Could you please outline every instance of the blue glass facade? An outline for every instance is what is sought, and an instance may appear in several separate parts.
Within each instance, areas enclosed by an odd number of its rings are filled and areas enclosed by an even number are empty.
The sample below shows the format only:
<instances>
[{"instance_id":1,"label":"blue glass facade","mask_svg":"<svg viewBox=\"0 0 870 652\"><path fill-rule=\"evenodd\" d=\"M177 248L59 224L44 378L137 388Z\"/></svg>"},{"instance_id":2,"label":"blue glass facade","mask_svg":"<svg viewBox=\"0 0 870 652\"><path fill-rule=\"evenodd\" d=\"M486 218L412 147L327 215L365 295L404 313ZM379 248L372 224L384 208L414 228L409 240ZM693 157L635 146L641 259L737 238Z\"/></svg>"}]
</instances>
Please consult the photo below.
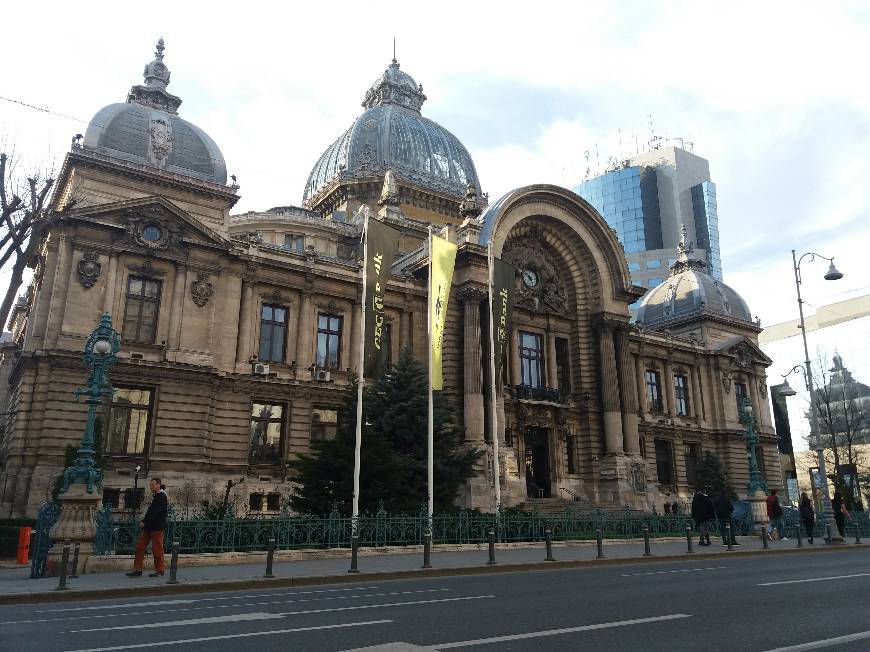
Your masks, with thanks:
<instances>
[{"instance_id":1,"label":"blue glass facade","mask_svg":"<svg viewBox=\"0 0 870 652\"><path fill-rule=\"evenodd\" d=\"M705 181L691 188L696 233L696 246L707 251L708 269L710 275L717 279L722 281L722 274L719 237L717 204L715 183L711 181Z\"/></svg>"},{"instance_id":2,"label":"blue glass facade","mask_svg":"<svg viewBox=\"0 0 870 652\"><path fill-rule=\"evenodd\" d=\"M648 167L626 167L583 182L574 191L591 203L616 232L627 254L662 248L662 234L655 169Z\"/></svg>"}]
</instances>

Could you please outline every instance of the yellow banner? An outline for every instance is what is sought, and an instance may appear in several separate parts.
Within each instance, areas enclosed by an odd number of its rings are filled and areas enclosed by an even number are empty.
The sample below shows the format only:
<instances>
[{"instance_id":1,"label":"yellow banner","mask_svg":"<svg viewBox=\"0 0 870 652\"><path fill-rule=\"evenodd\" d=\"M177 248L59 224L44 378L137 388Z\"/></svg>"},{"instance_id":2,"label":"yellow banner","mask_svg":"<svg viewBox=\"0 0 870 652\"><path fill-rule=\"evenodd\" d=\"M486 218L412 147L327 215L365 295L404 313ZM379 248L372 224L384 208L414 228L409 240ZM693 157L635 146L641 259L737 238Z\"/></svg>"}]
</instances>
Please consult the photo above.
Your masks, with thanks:
<instances>
[{"instance_id":1,"label":"yellow banner","mask_svg":"<svg viewBox=\"0 0 870 652\"><path fill-rule=\"evenodd\" d=\"M431 285L429 289L430 313L430 337L432 368L432 389L443 390L442 363L443 338L450 290L455 263L457 246L442 238L432 235L432 248L430 261L431 267Z\"/></svg>"}]
</instances>

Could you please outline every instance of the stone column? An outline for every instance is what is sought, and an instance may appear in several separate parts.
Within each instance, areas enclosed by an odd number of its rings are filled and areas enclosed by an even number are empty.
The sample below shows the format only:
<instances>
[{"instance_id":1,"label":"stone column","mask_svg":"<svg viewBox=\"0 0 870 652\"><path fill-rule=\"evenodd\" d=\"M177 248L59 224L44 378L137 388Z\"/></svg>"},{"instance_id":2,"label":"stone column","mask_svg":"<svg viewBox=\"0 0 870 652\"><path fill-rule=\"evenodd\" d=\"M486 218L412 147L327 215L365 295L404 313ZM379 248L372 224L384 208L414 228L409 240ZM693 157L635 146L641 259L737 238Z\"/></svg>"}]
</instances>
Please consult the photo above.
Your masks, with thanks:
<instances>
[{"instance_id":1,"label":"stone column","mask_svg":"<svg viewBox=\"0 0 870 652\"><path fill-rule=\"evenodd\" d=\"M74 253L72 239L69 234L63 233L61 237L59 252L59 258L51 300L46 331L45 349L55 349L62 328L71 274L74 273L73 257Z\"/></svg>"},{"instance_id":2,"label":"stone column","mask_svg":"<svg viewBox=\"0 0 870 652\"><path fill-rule=\"evenodd\" d=\"M311 313L312 297L310 292L303 290L302 293L297 328L297 365L304 369L309 367L314 361L314 356L312 346L312 330L313 326Z\"/></svg>"},{"instance_id":3,"label":"stone column","mask_svg":"<svg viewBox=\"0 0 870 652\"><path fill-rule=\"evenodd\" d=\"M168 338L168 348L171 350L178 349L180 344L182 317L187 275L187 267L182 265L177 265L173 284L172 301L170 311L170 320Z\"/></svg>"},{"instance_id":4,"label":"stone column","mask_svg":"<svg viewBox=\"0 0 870 652\"><path fill-rule=\"evenodd\" d=\"M480 305L486 293L477 288L463 288L458 295L463 302L464 328L463 346L464 386L464 422L466 429L466 440L483 442L485 438L484 427L484 406L481 359L482 347L480 324Z\"/></svg>"},{"instance_id":5,"label":"stone column","mask_svg":"<svg viewBox=\"0 0 870 652\"><path fill-rule=\"evenodd\" d=\"M116 321L116 317L113 312L117 278L118 256L114 254L109 255L107 274L103 299L103 312L109 312Z\"/></svg>"},{"instance_id":6,"label":"stone column","mask_svg":"<svg viewBox=\"0 0 870 652\"><path fill-rule=\"evenodd\" d=\"M664 395L663 406L667 415L674 416L675 414L675 402L673 376L673 370L670 362L666 361L664 365L663 391Z\"/></svg>"},{"instance_id":7,"label":"stone column","mask_svg":"<svg viewBox=\"0 0 870 652\"><path fill-rule=\"evenodd\" d=\"M346 366L361 375L362 373L359 367L360 344L362 320L362 305L360 301L355 301L353 305L351 336L351 358Z\"/></svg>"},{"instance_id":8,"label":"stone column","mask_svg":"<svg viewBox=\"0 0 870 652\"><path fill-rule=\"evenodd\" d=\"M700 370L696 367L690 367L690 380L692 391L692 399L691 414L698 419L703 419L703 406L701 398L700 377Z\"/></svg>"},{"instance_id":9,"label":"stone column","mask_svg":"<svg viewBox=\"0 0 870 652\"><path fill-rule=\"evenodd\" d=\"M410 313L404 308L400 314L400 330L399 337L400 351L412 347L411 324Z\"/></svg>"},{"instance_id":10,"label":"stone column","mask_svg":"<svg viewBox=\"0 0 870 652\"><path fill-rule=\"evenodd\" d=\"M254 304L254 285L252 281L243 279L242 296L237 353L236 359L238 363L244 363L248 361L253 352L251 339Z\"/></svg>"},{"instance_id":11,"label":"stone column","mask_svg":"<svg viewBox=\"0 0 870 652\"><path fill-rule=\"evenodd\" d=\"M222 319L220 314L216 315L216 320L213 338L219 344L220 352L220 364L222 368L232 370L235 361L240 332L240 317L242 298L242 279L238 276L228 275L223 282L223 305L226 311L226 318Z\"/></svg>"},{"instance_id":12,"label":"stone column","mask_svg":"<svg viewBox=\"0 0 870 652\"><path fill-rule=\"evenodd\" d=\"M554 333L548 332L546 335L546 352L547 386L551 388L558 388L558 376L557 371L556 348L555 343L556 337Z\"/></svg>"},{"instance_id":13,"label":"stone column","mask_svg":"<svg viewBox=\"0 0 870 652\"><path fill-rule=\"evenodd\" d=\"M614 343L614 323L603 321L598 327L599 351L599 362L600 366L602 406L606 452L610 454L621 454L623 450L623 436L618 373Z\"/></svg>"},{"instance_id":14,"label":"stone column","mask_svg":"<svg viewBox=\"0 0 870 652\"><path fill-rule=\"evenodd\" d=\"M647 398L645 379L645 365L640 355L635 358L635 359L638 402L639 412L646 414L649 410Z\"/></svg>"},{"instance_id":15,"label":"stone column","mask_svg":"<svg viewBox=\"0 0 870 652\"><path fill-rule=\"evenodd\" d=\"M24 348L44 349L43 344L46 332L50 304L62 249L57 242L50 240L46 255L45 266L42 279L39 285L35 310L29 317L28 341Z\"/></svg>"},{"instance_id":16,"label":"stone column","mask_svg":"<svg viewBox=\"0 0 870 652\"><path fill-rule=\"evenodd\" d=\"M622 402L622 428L625 452L632 455L638 455L640 451L639 445L638 422L638 405L637 388L635 380L635 370L629 349L628 334L626 329L622 328L617 331L617 349L619 369L620 391Z\"/></svg>"}]
</instances>

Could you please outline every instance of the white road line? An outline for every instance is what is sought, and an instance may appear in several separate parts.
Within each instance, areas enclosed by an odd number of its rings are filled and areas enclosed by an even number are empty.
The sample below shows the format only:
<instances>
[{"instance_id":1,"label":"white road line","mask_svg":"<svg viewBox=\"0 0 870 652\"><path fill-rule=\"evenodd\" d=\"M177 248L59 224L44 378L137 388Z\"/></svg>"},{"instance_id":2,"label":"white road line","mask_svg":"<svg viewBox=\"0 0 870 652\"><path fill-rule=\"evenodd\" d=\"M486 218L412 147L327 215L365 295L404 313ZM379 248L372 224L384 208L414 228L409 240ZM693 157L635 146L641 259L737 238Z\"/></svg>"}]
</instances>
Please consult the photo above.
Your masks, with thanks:
<instances>
[{"instance_id":1,"label":"white road line","mask_svg":"<svg viewBox=\"0 0 870 652\"><path fill-rule=\"evenodd\" d=\"M144 606L176 604L231 600L242 600L265 597L279 597L293 595L302 595L326 593L348 592L366 590L372 590L380 588L376 585L350 588L313 590L303 591L257 594L238 596L228 596L204 598L195 598L184 600L172 600L138 603L116 604L95 606L34 610L34 613L47 613L129 608L136 608Z\"/></svg>"},{"instance_id":2,"label":"white road line","mask_svg":"<svg viewBox=\"0 0 870 652\"><path fill-rule=\"evenodd\" d=\"M428 647L435 651L489 644L558 635L603 629L651 623L692 617L688 614L672 614L663 616L626 620L590 625L517 634L439 644L433 644Z\"/></svg>"},{"instance_id":3,"label":"white road line","mask_svg":"<svg viewBox=\"0 0 870 652\"><path fill-rule=\"evenodd\" d=\"M217 609L226 609L294 603L302 603L335 600L342 600L399 595L404 595L451 591L447 588L373 593L367 594L348 594L336 596L305 598L277 601L268 601L248 603L236 603L207 606L152 610L137 612L128 612L74 616L55 618L32 619L12 621L0 621L0 625L13 625L95 619L118 618L133 616L169 613L176 613ZM162 604L160 603L147 603L151 604Z\"/></svg>"},{"instance_id":4,"label":"white road line","mask_svg":"<svg viewBox=\"0 0 870 652\"><path fill-rule=\"evenodd\" d=\"M807 650L814 650L866 639L870 638L870 630L849 635L799 644L794 646L782 647L767 651L768 652L797 652Z\"/></svg>"},{"instance_id":5,"label":"white road line","mask_svg":"<svg viewBox=\"0 0 870 652\"><path fill-rule=\"evenodd\" d=\"M82 633L102 631L156 628L160 627L205 624L209 622L228 622L234 620L243 620L245 616L260 616L249 618L252 620L267 617L281 617L322 613L408 606L495 598L493 594L488 595L470 596L402 602L376 604L372 605L360 605L288 612L244 614L237 616L226 616L186 620L172 621L100 628L73 630L63 633Z\"/></svg>"},{"instance_id":6,"label":"white road line","mask_svg":"<svg viewBox=\"0 0 870 652\"><path fill-rule=\"evenodd\" d=\"M625 574L621 574L621 577L627 577L644 576L677 573L695 572L713 570L718 570L728 568L726 567L708 567L704 568L683 569L677 570L655 571L639 573Z\"/></svg>"},{"instance_id":7,"label":"white road line","mask_svg":"<svg viewBox=\"0 0 870 652\"><path fill-rule=\"evenodd\" d=\"M856 574L804 579L763 583L756 584L759 586L773 586L789 584L813 582L831 580L843 579L870 576L870 573L860 573Z\"/></svg>"},{"instance_id":8,"label":"white road line","mask_svg":"<svg viewBox=\"0 0 870 652\"><path fill-rule=\"evenodd\" d=\"M192 643L239 638L283 634L309 631L382 624L392 623L392 620L375 620L359 622L317 626L301 627L278 630L263 631L216 636L194 638L171 641L165 641L86 649L72 650L66 652L108 652L112 651L164 646L169 647Z\"/></svg>"}]
</instances>

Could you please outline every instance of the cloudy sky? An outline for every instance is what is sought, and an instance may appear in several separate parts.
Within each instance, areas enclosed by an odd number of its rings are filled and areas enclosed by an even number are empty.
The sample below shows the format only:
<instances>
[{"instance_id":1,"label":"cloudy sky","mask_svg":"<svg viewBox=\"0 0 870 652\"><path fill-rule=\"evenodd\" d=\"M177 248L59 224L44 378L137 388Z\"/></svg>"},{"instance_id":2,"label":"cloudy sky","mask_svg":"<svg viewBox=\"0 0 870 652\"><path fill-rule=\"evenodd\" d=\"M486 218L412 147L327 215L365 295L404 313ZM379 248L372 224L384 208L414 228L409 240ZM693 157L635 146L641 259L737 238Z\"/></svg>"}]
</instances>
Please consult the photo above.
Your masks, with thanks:
<instances>
[{"instance_id":1,"label":"cloudy sky","mask_svg":"<svg viewBox=\"0 0 870 652\"><path fill-rule=\"evenodd\" d=\"M457 134L473 156L483 188L492 199L515 187L541 181L575 187L588 167L583 152L598 149L600 159L629 152L649 136L650 120L657 135L686 138L709 162L718 193L724 279L741 293L764 324L796 317L790 249L834 255L846 278L834 284L819 280L826 269L819 262L805 271L807 302L818 305L867 292L870 280L867 267L870 139L870 90L865 67L870 58L870 5L857 3L746 2L402 3L179 3L142 6L113 2L40 3L40 16L29 3L18 2L4 9L6 63L0 88L0 135L15 146L23 167L59 164L72 138L102 105L123 100L152 56L157 36L166 38L166 62L173 73L170 91L184 98L180 114L208 131L223 150L229 172L238 175L242 196L238 211L299 203L308 173L320 154L357 117L365 90L390 61L395 36L401 67L422 84L429 99L422 111ZM48 109L49 114L8 100Z\"/></svg>"}]
</instances>

